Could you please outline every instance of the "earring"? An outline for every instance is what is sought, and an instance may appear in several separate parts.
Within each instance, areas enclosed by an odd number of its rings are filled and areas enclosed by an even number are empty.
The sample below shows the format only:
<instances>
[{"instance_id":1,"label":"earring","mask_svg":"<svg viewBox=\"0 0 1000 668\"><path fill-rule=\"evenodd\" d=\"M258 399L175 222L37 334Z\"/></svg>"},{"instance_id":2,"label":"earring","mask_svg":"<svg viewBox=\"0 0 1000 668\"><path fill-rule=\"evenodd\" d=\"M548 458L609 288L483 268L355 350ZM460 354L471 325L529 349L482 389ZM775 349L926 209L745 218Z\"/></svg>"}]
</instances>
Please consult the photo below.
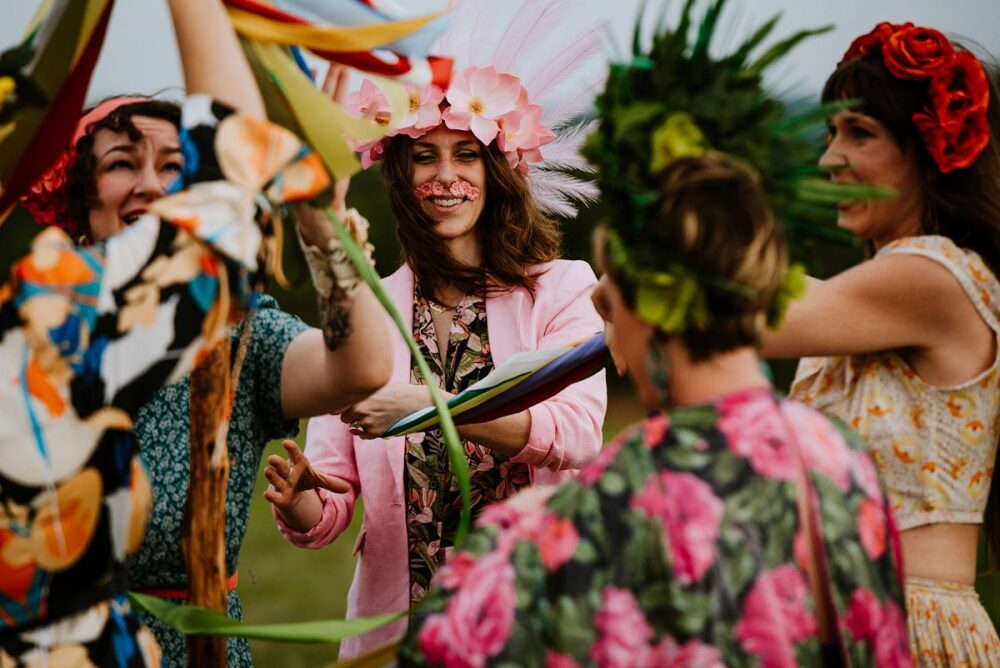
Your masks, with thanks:
<instances>
[{"instance_id":1,"label":"earring","mask_svg":"<svg viewBox=\"0 0 1000 668\"><path fill-rule=\"evenodd\" d=\"M669 383L671 375L671 370L669 364L658 343L658 338L654 336L651 341L646 361L646 371L655 388L657 401L660 407L667 405L669 397Z\"/></svg>"}]
</instances>

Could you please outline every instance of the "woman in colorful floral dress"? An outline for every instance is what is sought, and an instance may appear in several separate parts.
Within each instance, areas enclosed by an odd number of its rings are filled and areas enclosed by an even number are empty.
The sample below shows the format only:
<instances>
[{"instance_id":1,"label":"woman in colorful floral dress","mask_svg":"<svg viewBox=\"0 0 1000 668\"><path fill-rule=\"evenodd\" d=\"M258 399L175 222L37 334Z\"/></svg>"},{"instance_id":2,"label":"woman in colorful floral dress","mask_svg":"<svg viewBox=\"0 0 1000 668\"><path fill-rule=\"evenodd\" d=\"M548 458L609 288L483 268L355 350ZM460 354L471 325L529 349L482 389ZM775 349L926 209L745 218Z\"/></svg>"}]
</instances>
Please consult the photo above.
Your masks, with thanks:
<instances>
[{"instance_id":1,"label":"woman in colorful floral dress","mask_svg":"<svg viewBox=\"0 0 1000 668\"><path fill-rule=\"evenodd\" d=\"M616 438L579 477L548 494L539 489L485 510L471 539L437 575L436 588L417 609L401 654L404 665L643 666L772 666L817 665L909 666L895 528L872 461L850 430L801 404L778 397L762 374L754 346L766 313L779 297L786 266L785 249L753 174L727 158L681 158L664 170L655 226L647 225L642 242L662 251L660 266L635 263L637 253L614 228L597 241L605 272L593 296L644 402L655 414ZM642 288L653 274L679 276L679 261L719 285L739 284L755 297L735 300L728 291L704 289L708 319L679 329L655 307L659 296Z\"/></svg>"},{"instance_id":2,"label":"woman in colorful floral dress","mask_svg":"<svg viewBox=\"0 0 1000 668\"><path fill-rule=\"evenodd\" d=\"M821 161L835 183L870 182L892 187L897 197L876 202L846 202L839 207L838 224L866 242L875 257L826 281L811 281L804 299L793 306L783 329L764 340L766 356L815 356L801 362L791 396L841 417L868 443L885 482L902 535L911 644L921 666L1000 666L1000 640L975 591L977 544L982 524L994 555L1000 552L1000 486L990 484L1000 440L1000 165L1000 87L977 59L933 29L884 23L855 40L826 84L823 100L863 99L862 105L837 112L829 121L829 145Z\"/></svg>"}]
</instances>

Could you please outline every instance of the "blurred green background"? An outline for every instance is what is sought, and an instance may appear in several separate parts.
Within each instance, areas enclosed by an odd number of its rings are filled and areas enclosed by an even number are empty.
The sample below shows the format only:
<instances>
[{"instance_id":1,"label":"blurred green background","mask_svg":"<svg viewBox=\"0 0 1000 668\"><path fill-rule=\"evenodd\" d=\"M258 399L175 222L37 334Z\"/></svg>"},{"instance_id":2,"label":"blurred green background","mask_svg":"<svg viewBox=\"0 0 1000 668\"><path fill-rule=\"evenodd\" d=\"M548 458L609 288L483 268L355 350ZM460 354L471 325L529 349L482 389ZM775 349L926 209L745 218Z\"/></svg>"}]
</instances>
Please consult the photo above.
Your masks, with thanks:
<instances>
[{"instance_id":1,"label":"blurred green background","mask_svg":"<svg viewBox=\"0 0 1000 668\"><path fill-rule=\"evenodd\" d=\"M354 565L351 553L363 511L358 507L352 527L333 544L319 551L296 549L277 533L268 505L261 496L267 483L260 477L255 494L248 533L241 553L239 589L248 623L285 622L343 618ZM399 252L393 225L376 169L355 176L348 203L363 212L372 224L371 237L376 249L376 269L385 277L399 266ZM258 641L250 642L256 666L292 668L321 665L336 660L337 644L293 645ZM299 314L306 321L315 324L314 297L296 244L292 243L284 247L285 267L290 284L287 290L277 286L272 290L284 309ZM627 381L609 377L609 408L604 430L606 439L644 415ZM29 240L39 228L19 213L0 227L0 271L7 273L10 261L24 254ZM602 214L595 210L585 210L576 220L563 223L564 257L590 260L590 235ZM862 259L860 249L818 244L807 251L814 275L830 275ZM979 584L980 593L995 622L1000 619L1000 577L983 575ZM772 363L776 387L787 390L796 362L787 360ZM269 445L267 453L284 454L277 441ZM298 441L305 440L305 421Z\"/></svg>"}]
</instances>

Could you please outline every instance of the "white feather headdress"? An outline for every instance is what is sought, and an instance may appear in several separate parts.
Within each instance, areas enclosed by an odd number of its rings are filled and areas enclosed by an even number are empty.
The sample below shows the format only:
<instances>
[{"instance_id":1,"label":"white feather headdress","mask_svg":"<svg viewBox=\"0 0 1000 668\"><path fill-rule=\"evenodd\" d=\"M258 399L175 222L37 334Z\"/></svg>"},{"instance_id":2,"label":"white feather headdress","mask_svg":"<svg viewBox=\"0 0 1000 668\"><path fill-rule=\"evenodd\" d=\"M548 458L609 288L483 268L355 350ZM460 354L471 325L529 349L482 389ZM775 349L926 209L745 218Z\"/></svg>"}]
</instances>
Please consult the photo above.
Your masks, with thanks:
<instances>
[{"instance_id":1,"label":"white feather headdress","mask_svg":"<svg viewBox=\"0 0 1000 668\"><path fill-rule=\"evenodd\" d=\"M512 165L524 173L540 208L551 215L575 217L578 204L594 202L598 193L595 183L568 172L593 172L578 151L593 125L579 119L602 87L607 72L600 52L605 25L588 0L464 0L449 16L449 24L433 52L454 59L454 74L448 91L411 89L411 114L392 124L394 133L419 137L443 122L452 129L471 130L485 145L496 140ZM348 106L360 115L375 118L388 112L378 90L370 84L348 98ZM365 166L380 158L384 144L377 142L359 146Z\"/></svg>"}]
</instances>

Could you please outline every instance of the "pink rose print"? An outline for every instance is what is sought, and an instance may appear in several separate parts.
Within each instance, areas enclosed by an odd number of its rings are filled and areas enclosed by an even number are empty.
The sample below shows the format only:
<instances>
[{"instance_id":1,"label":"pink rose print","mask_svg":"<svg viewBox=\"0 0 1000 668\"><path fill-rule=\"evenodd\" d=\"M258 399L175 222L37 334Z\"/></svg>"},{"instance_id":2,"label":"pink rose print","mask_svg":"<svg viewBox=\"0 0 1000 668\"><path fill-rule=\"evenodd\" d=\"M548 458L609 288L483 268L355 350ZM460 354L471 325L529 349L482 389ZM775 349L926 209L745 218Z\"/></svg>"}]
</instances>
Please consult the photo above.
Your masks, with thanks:
<instances>
[{"instance_id":1,"label":"pink rose print","mask_svg":"<svg viewBox=\"0 0 1000 668\"><path fill-rule=\"evenodd\" d=\"M859 488L863 491L868 498L879 504L883 504L883 496L877 471L870 457L867 453L855 450L850 450L850 466L851 474Z\"/></svg>"},{"instance_id":2,"label":"pink rose print","mask_svg":"<svg viewBox=\"0 0 1000 668\"><path fill-rule=\"evenodd\" d=\"M667 431L669 426L669 422L666 416L662 414L658 414L648 418L643 424L643 440L645 445L650 448L659 445Z\"/></svg>"},{"instance_id":3,"label":"pink rose print","mask_svg":"<svg viewBox=\"0 0 1000 668\"><path fill-rule=\"evenodd\" d=\"M912 666L906 622L901 610L890 600L884 608L873 593L867 589L859 588L853 595L843 623L856 640L866 640L874 649L876 664L881 667L900 668Z\"/></svg>"},{"instance_id":4,"label":"pink rose print","mask_svg":"<svg viewBox=\"0 0 1000 668\"><path fill-rule=\"evenodd\" d=\"M852 464L851 451L842 437L823 415L808 407L794 402L782 402L782 409L793 429L802 452L803 461L809 470L818 470L830 478L839 489L845 492L850 488L850 473Z\"/></svg>"},{"instance_id":5,"label":"pink rose print","mask_svg":"<svg viewBox=\"0 0 1000 668\"><path fill-rule=\"evenodd\" d=\"M664 471L650 476L641 492L632 498L631 507L642 512L648 517L662 519L664 538L677 579L683 585L689 585L700 580L716 559L716 541L719 535L721 519L724 511L724 503L713 494L710 486L695 475L670 471Z\"/></svg>"},{"instance_id":6,"label":"pink rose print","mask_svg":"<svg viewBox=\"0 0 1000 668\"><path fill-rule=\"evenodd\" d=\"M603 446L596 457L580 471L578 479L583 486L590 487L600 480L604 472L614 461L618 453L627 441L637 432L641 424L628 429L618 437Z\"/></svg>"},{"instance_id":7,"label":"pink rose print","mask_svg":"<svg viewBox=\"0 0 1000 668\"><path fill-rule=\"evenodd\" d=\"M546 514L542 522L538 538L539 557L546 571L553 572L557 570L570 560L575 552L579 543L579 536L573 522L566 518L560 518L552 512Z\"/></svg>"},{"instance_id":8,"label":"pink rose print","mask_svg":"<svg viewBox=\"0 0 1000 668\"><path fill-rule=\"evenodd\" d=\"M652 638L653 632L635 598L629 590L609 586L602 591L602 605L595 615L594 624L599 634L599 639L590 650L590 657L601 668L631 668L647 665L651 651L648 643Z\"/></svg>"},{"instance_id":9,"label":"pink rose print","mask_svg":"<svg viewBox=\"0 0 1000 668\"><path fill-rule=\"evenodd\" d=\"M476 523L477 527L492 526L497 526L500 530L497 540L497 551L508 554L512 551L518 540L537 540L543 518L540 512L523 513L506 504L496 503L486 507L481 513Z\"/></svg>"},{"instance_id":10,"label":"pink rose print","mask_svg":"<svg viewBox=\"0 0 1000 668\"><path fill-rule=\"evenodd\" d=\"M719 430L725 435L728 447L736 455L747 458L752 468L758 473L768 478L791 481L795 479L796 463L791 451L786 445L786 426L770 394L765 392L745 392L725 397L718 406L721 415L718 425Z\"/></svg>"},{"instance_id":11,"label":"pink rose print","mask_svg":"<svg viewBox=\"0 0 1000 668\"><path fill-rule=\"evenodd\" d=\"M436 583L445 588L450 589L457 589L464 581L465 577L476 562L475 558L471 556L468 552L461 551L456 553L446 564L439 569L435 577Z\"/></svg>"},{"instance_id":12,"label":"pink rose print","mask_svg":"<svg viewBox=\"0 0 1000 668\"><path fill-rule=\"evenodd\" d=\"M884 554L886 547L886 535L887 529L882 505L867 499L861 501L858 510L857 525L862 547L871 559L878 559Z\"/></svg>"},{"instance_id":13,"label":"pink rose print","mask_svg":"<svg viewBox=\"0 0 1000 668\"><path fill-rule=\"evenodd\" d=\"M718 649L710 645L706 645L695 639L690 640L682 645L678 644L673 638L667 637L654 647L649 665L656 668L726 668Z\"/></svg>"},{"instance_id":14,"label":"pink rose print","mask_svg":"<svg viewBox=\"0 0 1000 668\"><path fill-rule=\"evenodd\" d=\"M577 662L571 657L567 655L548 650L546 653L546 659L545 668L581 668Z\"/></svg>"},{"instance_id":15,"label":"pink rose print","mask_svg":"<svg viewBox=\"0 0 1000 668\"><path fill-rule=\"evenodd\" d=\"M761 574L744 601L742 618L736 626L736 636L745 651L758 657L763 668L774 668L797 665L792 644L811 638L816 632L816 621L811 611L805 607L810 593L808 583L802 571L789 563Z\"/></svg>"},{"instance_id":16,"label":"pink rose print","mask_svg":"<svg viewBox=\"0 0 1000 668\"><path fill-rule=\"evenodd\" d=\"M511 633L513 623L515 599L514 570L507 556L497 551L481 557L467 572L462 586L448 603L445 611L428 617L418 635L419 646L431 665L442 665L446 668L471 668L483 666L488 658L497 655L503 648Z\"/></svg>"},{"instance_id":17,"label":"pink rose print","mask_svg":"<svg viewBox=\"0 0 1000 668\"><path fill-rule=\"evenodd\" d=\"M521 517L521 513L514 507L510 505L502 503L495 503L488 506L481 511L475 523L477 527L482 528L488 526L496 526L502 531L509 529L517 525Z\"/></svg>"},{"instance_id":18,"label":"pink rose print","mask_svg":"<svg viewBox=\"0 0 1000 668\"><path fill-rule=\"evenodd\" d=\"M882 668L909 668L913 665L911 656L906 622L902 612L892 601L888 601L884 609L883 622L876 631L873 642L875 649L876 664Z\"/></svg>"},{"instance_id":19,"label":"pink rose print","mask_svg":"<svg viewBox=\"0 0 1000 668\"><path fill-rule=\"evenodd\" d=\"M844 624L856 640L868 639L882 623L883 612L882 607L876 596L869 590L860 587L853 594L847 611L844 618Z\"/></svg>"}]
</instances>

